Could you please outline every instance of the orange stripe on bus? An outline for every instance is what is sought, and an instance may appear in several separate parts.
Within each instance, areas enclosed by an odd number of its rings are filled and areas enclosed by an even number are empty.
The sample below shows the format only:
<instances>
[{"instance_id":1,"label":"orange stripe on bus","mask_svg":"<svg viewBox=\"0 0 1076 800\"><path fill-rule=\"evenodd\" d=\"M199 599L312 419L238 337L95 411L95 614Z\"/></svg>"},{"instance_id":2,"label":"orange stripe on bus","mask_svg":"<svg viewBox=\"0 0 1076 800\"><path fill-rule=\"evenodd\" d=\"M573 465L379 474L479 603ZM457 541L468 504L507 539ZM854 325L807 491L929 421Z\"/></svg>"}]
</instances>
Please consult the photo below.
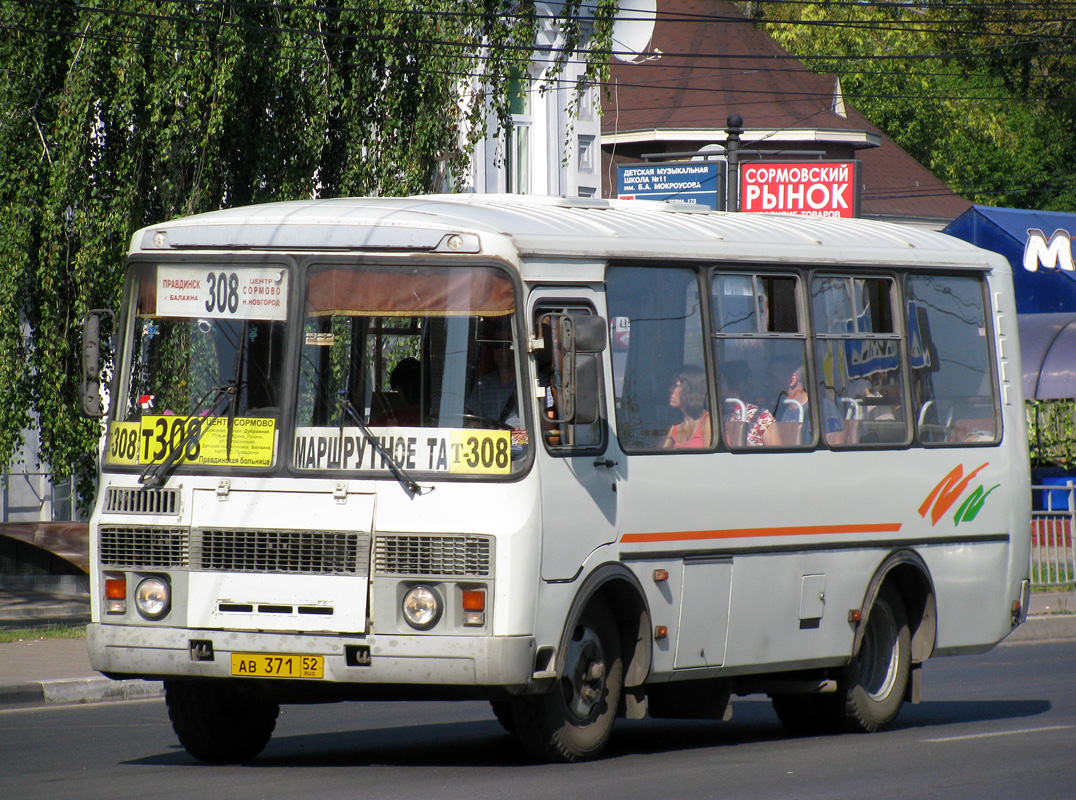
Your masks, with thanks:
<instances>
[{"instance_id":1,"label":"orange stripe on bus","mask_svg":"<svg viewBox=\"0 0 1076 800\"><path fill-rule=\"evenodd\" d=\"M824 535L831 534L865 534L898 532L902 528L902 523L887 523L864 525L833 525L799 526L768 528L748 528L717 530L638 533L626 533L621 538L621 542L642 542L687 541L745 538Z\"/></svg>"}]
</instances>

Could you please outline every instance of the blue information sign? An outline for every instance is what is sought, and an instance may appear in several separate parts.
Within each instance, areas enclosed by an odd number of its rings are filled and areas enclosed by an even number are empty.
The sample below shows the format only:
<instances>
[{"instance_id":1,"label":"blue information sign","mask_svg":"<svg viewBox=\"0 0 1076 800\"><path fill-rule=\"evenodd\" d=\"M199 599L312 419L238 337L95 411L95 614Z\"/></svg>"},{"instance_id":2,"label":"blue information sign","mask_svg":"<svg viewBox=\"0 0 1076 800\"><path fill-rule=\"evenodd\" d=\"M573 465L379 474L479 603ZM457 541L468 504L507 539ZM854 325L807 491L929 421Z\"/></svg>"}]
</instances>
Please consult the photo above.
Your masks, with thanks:
<instances>
[{"instance_id":1,"label":"blue information sign","mask_svg":"<svg viewBox=\"0 0 1076 800\"><path fill-rule=\"evenodd\" d=\"M654 164L644 163L618 166L618 198L623 199L642 199L660 201L677 201L702 205L716 210L724 207L724 161L694 161L686 162Z\"/></svg>"}]
</instances>

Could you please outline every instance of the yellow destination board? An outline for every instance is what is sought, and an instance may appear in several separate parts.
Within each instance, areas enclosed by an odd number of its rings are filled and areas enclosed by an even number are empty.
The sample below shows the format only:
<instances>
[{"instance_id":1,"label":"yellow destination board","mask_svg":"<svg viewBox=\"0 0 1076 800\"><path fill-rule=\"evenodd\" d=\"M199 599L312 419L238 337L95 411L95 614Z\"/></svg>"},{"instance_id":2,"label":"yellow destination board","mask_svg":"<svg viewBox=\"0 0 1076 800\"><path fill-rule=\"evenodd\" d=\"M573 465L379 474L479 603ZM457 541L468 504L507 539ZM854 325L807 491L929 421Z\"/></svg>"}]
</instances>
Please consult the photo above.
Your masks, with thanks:
<instances>
[{"instance_id":1,"label":"yellow destination board","mask_svg":"<svg viewBox=\"0 0 1076 800\"><path fill-rule=\"evenodd\" d=\"M136 422L114 422L110 426L105 458L107 465L147 465L164 461L177 449L183 448L176 463L210 466L238 466L267 467L273 464L275 437L275 418L237 418L230 420L226 417L186 417L166 415L162 416L145 416Z\"/></svg>"}]
</instances>

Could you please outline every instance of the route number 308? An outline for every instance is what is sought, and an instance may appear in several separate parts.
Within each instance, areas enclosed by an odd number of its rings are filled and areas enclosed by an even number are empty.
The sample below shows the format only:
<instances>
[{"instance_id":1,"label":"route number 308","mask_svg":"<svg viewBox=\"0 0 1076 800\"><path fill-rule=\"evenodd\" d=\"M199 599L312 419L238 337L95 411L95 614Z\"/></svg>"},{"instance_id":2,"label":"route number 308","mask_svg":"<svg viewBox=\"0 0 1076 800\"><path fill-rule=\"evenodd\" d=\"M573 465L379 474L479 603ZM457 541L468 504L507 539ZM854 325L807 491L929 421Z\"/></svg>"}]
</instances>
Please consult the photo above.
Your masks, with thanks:
<instances>
[{"instance_id":1,"label":"route number 308","mask_svg":"<svg viewBox=\"0 0 1076 800\"><path fill-rule=\"evenodd\" d=\"M138 443L139 433L137 429L121 428L113 432L110 438L109 449L111 458L118 461L123 460L134 462L138 454Z\"/></svg>"},{"instance_id":2,"label":"route number 308","mask_svg":"<svg viewBox=\"0 0 1076 800\"><path fill-rule=\"evenodd\" d=\"M508 437L494 439L486 437L471 436L465 439L462 456L463 460L470 469L480 468L487 471L493 469L500 471L508 469L511 457L509 448L510 442Z\"/></svg>"},{"instance_id":3,"label":"route number 308","mask_svg":"<svg viewBox=\"0 0 1076 800\"><path fill-rule=\"evenodd\" d=\"M209 272L206 278L208 285L208 296L205 302L205 308L210 314L217 313L221 314L228 313L233 314L237 311L239 304L239 279L237 273L215 273Z\"/></svg>"},{"instance_id":4,"label":"route number 308","mask_svg":"<svg viewBox=\"0 0 1076 800\"><path fill-rule=\"evenodd\" d=\"M212 424L210 421L195 417L189 419L177 416L154 418L152 428L143 428L141 434L143 439L142 458L143 463L160 462L183 443L184 447L182 458L188 461L196 461L200 453L200 432L203 424Z\"/></svg>"}]
</instances>

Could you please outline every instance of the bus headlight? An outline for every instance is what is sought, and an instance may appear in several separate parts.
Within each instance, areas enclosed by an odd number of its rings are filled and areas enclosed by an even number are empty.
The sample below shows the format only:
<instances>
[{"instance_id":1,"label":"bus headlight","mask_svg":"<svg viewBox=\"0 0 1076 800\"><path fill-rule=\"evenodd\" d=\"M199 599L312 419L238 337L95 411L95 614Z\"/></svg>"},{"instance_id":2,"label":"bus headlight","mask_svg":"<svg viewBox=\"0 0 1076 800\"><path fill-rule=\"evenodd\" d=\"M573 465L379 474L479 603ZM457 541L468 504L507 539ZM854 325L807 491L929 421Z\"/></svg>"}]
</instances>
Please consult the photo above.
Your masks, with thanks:
<instances>
[{"instance_id":1,"label":"bus headlight","mask_svg":"<svg viewBox=\"0 0 1076 800\"><path fill-rule=\"evenodd\" d=\"M170 609L170 587L167 581L161 577L152 576L144 579L137 586L134 597L136 607L140 615L149 620L157 620L166 615Z\"/></svg>"},{"instance_id":2,"label":"bus headlight","mask_svg":"<svg viewBox=\"0 0 1076 800\"><path fill-rule=\"evenodd\" d=\"M404 617L409 625L419 630L426 630L433 627L440 619L443 608L443 603L437 592L430 587L423 585L416 585L408 590L403 597L402 610Z\"/></svg>"}]
</instances>

